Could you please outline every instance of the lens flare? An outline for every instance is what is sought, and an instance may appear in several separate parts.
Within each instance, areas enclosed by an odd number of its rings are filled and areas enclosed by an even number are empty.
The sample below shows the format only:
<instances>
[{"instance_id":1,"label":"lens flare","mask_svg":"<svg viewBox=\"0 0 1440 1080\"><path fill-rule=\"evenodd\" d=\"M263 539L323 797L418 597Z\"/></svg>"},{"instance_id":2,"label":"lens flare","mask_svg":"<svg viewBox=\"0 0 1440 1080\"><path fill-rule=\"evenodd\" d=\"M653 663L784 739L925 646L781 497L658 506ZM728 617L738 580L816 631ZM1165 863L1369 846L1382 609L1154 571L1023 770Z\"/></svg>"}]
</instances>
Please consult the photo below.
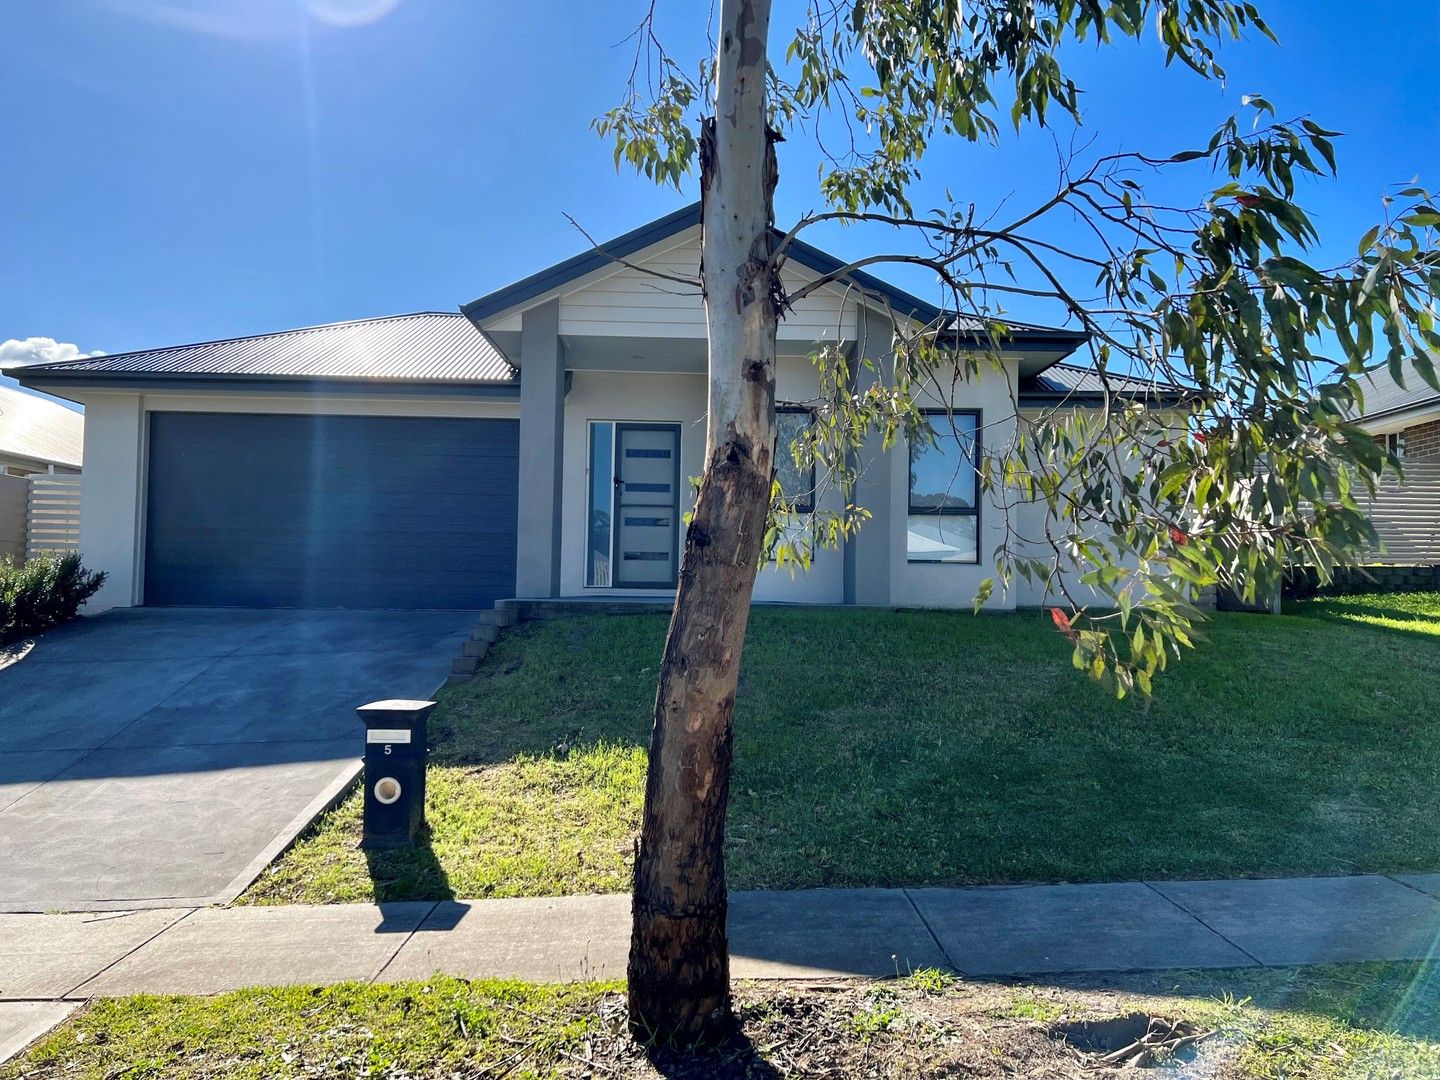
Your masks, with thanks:
<instances>
[{"instance_id":1,"label":"lens flare","mask_svg":"<svg viewBox=\"0 0 1440 1080\"><path fill-rule=\"evenodd\" d=\"M319 22L338 27L351 28L374 24L392 13L400 4L402 0L307 0L307 7L312 17Z\"/></svg>"}]
</instances>

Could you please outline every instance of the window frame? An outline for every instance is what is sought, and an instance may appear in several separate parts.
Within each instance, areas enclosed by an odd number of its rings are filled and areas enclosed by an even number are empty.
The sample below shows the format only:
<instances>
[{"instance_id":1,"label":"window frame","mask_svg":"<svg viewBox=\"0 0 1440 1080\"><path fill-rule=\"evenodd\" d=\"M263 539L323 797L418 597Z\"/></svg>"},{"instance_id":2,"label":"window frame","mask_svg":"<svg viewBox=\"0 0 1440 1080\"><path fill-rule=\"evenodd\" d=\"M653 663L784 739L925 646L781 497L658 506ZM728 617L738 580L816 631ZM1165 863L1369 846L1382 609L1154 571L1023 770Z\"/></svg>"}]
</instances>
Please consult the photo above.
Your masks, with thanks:
<instances>
[{"instance_id":1,"label":"window frame","mask_svg":"<svg viewBox=\"0 0 1440 1080\"><path fill-rule=\"evenodd\" d=\"M779 431L779 416L784 415L805 415L812 426L816 421L816 414L813 408L797 404L776 404L777 428L777 458L782 453L789 455L789 460L793 463L790 445L780 446ZM809 484L804 503L797 503L793 508L796 514L813 514L816 509L816 493L817 477L816 462L812 459L809 466Z\"/></svg>"},{"instance_id":2,"label":"window frame","mask_svg":"<svg viewBox=\"0 0 1440 1080\"><path fill-rule=\"evenodd\" d=\"M973 517L975 521L976 547L974 558L966 560L917 559L911 556L907 545L906 560L908 564L974 566L980 563L980 538L983 522L981 512L981 491L978 463L983 458L983 410L979 408L929 408L921 410L938 441L943 436L928 419L933 416L945 417L947 421L957 417L971 417L975 421L970 458L974 472L974 505L968 508L951 506L917 508L914 504L913 480L914 442L910 440L907 446L907 522L910 517ZM954 432L948 432L948 423L946 437L955 437Z\"/></svg>"}]
</instances>

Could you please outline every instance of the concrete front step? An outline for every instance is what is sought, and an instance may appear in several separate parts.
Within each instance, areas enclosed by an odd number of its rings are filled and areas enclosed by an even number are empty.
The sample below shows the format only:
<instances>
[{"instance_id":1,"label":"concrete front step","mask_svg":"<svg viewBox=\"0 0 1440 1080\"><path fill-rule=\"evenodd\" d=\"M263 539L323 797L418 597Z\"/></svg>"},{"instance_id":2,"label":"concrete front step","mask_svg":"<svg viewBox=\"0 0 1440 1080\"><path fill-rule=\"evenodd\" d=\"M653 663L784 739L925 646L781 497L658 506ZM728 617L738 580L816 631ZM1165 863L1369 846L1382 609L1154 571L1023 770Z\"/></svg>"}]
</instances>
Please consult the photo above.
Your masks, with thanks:
<instances>
[{"instance_id":1,"label":"concrete front step","mask_svg":"<svg viewBox=\"0 0 1440 1080\"><path fill-rule=\"evenodd\" d=\"M502 626L513 625L513 619L507 621L505 614L498 609L479 612L468 640L462 643L459 656L453 661L451 672L446 680L446 685L459 685L469 681L492 644L497 641Z\"/></svg>"},{"instance_id":2,"label":"concrete front step","mask_svg":"<svg viewBox=\"0 0 1440 1080\"><path fill-rule=\"evenodd\" d=\"M520 598L497 601L497 609L506 614L515 622L592 615L622 615L669 612L673 606L673 599L626 598L608 599L573 598L527 599Z\"/></svg>"}]
</instances>

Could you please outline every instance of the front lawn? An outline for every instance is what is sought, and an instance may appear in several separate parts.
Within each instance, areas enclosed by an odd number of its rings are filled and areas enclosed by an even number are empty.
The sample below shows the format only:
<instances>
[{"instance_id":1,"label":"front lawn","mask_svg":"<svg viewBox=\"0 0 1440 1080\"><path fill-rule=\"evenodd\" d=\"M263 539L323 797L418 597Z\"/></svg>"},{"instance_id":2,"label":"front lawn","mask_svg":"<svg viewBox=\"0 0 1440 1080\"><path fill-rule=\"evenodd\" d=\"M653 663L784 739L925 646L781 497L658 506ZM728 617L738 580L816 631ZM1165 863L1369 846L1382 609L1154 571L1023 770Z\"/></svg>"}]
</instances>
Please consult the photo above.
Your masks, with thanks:
<instances>
[{"instance_id":1,"label":"front lawn","mask_svg":"<svg viewBox=\"0 0 1440 1080\"><path fill-rule=\"evenodd\" d=\"M651 1059L624 1036L624 1001L615 985L551 987L435 978L425 983L247 990L207 998L147 997L94 1001L17 1060L0 1067L0 1080L175 1080L330 1077L412 1078L515 1077L727 1078L795 1076L1084 1077L1104 1050L1130 1039L1124 1029L1095 1045L1096 1028L1077 1030L1076 1023L1127 1018L1121 1029L1158 1017L1206 1037L1178 1054L1186 1075L1256 1080L1285 1077L1358 1078L1440 1076L1440 971L1429 965L1393 964L1278 971L1190 972L1044 986L1015 986L960 982L930 971L890 983L743 985L736 990L741 1034L719 1051L697 1055L658 1050Z\"/></svg>"},{"instance_id":2,"label":"front lawn","mask_svg":"<svg viewBox=\"0 0 1440 1080\"><path fill-rule=\"evenodd\" d=\"M1295 605L1285 616L1219 615L1206 628L1207 640L1157 681L1154 700L1114 702L1072 668L1065 641L1036 613L983 617L947 612L758 608L752 618L739 701L727 856L732 887L778 888L1266 876L1440 869L1440 594L1338 598ZM368 859L358 850L360 801L354 796L321 820L246 894L248 903L502 896L624 890L639 805L664 616L630 615L527 624L500 641L472 683L445 693L433 721L428 848Z\"/></svg>"}]
</instances>

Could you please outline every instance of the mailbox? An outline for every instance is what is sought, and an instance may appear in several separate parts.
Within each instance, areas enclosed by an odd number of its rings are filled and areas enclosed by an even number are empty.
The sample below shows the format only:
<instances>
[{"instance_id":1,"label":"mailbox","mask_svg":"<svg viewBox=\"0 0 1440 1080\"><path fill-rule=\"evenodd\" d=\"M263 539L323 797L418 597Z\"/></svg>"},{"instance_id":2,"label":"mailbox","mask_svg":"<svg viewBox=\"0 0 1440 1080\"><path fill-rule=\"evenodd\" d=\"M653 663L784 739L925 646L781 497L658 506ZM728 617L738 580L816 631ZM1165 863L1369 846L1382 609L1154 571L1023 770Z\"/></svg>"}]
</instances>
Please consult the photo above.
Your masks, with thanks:
<instances>
[{"instance_id":1,"label":"mailbox","mask_svg":"<svg viewBox=\"0 0 1440 1080\"><path fill-rule=\"evenodd\" d=\"M385 700L358 707L357 712L365 726L363 831L362 847L369 849L404 846L414 843L424 822L425 788L427 753L427 718L437 703L429 701Z\"/></svg>"}]
</instances>

